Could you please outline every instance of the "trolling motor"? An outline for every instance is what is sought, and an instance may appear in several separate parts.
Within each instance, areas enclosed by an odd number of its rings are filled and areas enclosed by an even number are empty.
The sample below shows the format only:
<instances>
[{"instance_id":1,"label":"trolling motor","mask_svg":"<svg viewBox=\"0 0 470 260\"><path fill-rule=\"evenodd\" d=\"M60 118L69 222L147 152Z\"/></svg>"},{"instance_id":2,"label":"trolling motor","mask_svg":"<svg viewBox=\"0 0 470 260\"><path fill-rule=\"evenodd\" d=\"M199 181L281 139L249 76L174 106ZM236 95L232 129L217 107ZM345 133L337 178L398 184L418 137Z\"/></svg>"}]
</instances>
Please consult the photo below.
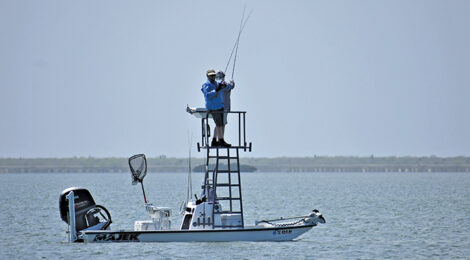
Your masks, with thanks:
<instances>
[{"instance_id":1,"label":"trolling motor","mask_svg":"<svg viewBox=\"0 0 470 260\"><path fill-rule=\"evenodd\" d=\"M291 225L306 224L310 224L314 226L317 226L319 222L323 224L327 222L326 221L322 214L317 209L313 209L312 212L307 215L303 216L299 216L283 218L283 217L276 219L265 220L255 221L255 225L261 225L265 227L282 226ZM288 220L294 220L292 219L297 219L297 221L293 222L285 222Z\"/></svg>"},{"instance_id":2,"label":"trolling motor","mask_svg":"<svg viewBox=\"0 0 470 260\"><path fill-rule=\"evenodd\" d=\"M68 224L70 229L69 234L69 240L72 242L79 242L78 233L85 230L104 230L109 229L109 227L112 222L110 212L104 207L96 204L91 194L87 189L75 187L71 187L62 192L59 199L59 207L61 219Z\"/></svg>"},{"instance_id":3,"label":"trolling motor","mask_svg":"<svg viewBox=\"0 0 470 260\"><path fill-rule=\"evenodd\" d=\"M142 189L146 210L152 220L150 221L136 221L134 224L134 230L138 231L147 230L162 230L171 228L171 222L169 218L171 214L171 210L166 207L156 207L151 203L148 202L146 196L143 183L143 180L146 175L147 171L147 162L145 154L138 154L129 158L128 162L131 172L132 181L132 185L135 185L140 182Z\"/></svg>"}]
</instances>

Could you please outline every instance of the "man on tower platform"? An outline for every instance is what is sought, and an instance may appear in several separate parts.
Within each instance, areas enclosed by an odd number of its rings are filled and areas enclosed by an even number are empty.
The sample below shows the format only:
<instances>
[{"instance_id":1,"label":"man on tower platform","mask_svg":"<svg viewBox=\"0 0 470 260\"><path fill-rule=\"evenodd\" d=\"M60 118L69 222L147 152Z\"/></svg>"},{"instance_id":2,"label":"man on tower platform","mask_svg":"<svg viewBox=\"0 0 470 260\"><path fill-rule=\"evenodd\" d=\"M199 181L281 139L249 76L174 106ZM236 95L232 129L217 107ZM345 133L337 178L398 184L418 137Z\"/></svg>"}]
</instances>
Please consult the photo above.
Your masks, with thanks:
<instances>
[{"instance_id":1,"label":"man on tower platform","mask_svg":"<svg viewBox=\"0 0 470 260\"><path fill-rule=\"evenodd\" d=\"M205 100L205 104L207 111L211 114L216 125L212 141L210 146L215 146L230 147L231 145L225 142L224 137L224 131L225 127L224 122L224 106L222 98L221 92L223 85L216 82L216 73L213 69L209 69L206 74L208 80L202 85L201 91L203 92Z\"/></svg>"}]
</instances>

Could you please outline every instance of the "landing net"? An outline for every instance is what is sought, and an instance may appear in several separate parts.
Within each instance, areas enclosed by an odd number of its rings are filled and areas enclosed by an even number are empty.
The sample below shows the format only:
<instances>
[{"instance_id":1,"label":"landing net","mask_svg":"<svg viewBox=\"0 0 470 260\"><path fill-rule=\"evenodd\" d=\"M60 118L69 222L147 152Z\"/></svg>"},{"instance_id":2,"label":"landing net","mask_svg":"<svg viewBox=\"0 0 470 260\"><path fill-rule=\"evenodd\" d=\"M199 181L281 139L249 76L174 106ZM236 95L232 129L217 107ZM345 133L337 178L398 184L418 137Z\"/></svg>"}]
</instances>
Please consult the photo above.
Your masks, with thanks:
<instances>
[{"instance_id":1,"label":"landing net","mask_svg":"<svg viewBox=\"0 0 470 260\"><path fill-rule=\"evenodd\" d=\"M132 175L132 184L135 185L139 182L143 183L142 182L142 181L146 175L147 171L147 162L146 158L144 154L138 154L129 158L129 165Z\"/></svg>"}]
</instances>

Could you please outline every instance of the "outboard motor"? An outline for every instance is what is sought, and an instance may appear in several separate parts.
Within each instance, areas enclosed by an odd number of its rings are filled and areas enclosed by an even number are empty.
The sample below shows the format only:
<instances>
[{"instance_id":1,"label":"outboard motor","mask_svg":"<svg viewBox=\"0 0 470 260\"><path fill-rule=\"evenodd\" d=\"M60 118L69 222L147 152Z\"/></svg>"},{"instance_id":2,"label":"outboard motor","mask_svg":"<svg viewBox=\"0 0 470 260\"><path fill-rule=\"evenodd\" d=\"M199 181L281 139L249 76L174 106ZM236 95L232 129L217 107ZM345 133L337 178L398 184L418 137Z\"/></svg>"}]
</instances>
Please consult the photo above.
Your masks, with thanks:
<instances>
[{"instance_id":1,"label":"outboard motor","mask_svg":"<svg viewBox=\"0 0 470 260\"><path fill-rule=\"evenodd\" d=\"M108 228L112 222L111 217L107 209L102 206L96 204L93 198L88 190L83 188L71 187L62 192L59 199L60 218L70 226L70 240L73 242L79 241L77 236L78 232L85 230L104 230ZM69 218L72 214L75 218Z\"/></svg>"}]
</instances>

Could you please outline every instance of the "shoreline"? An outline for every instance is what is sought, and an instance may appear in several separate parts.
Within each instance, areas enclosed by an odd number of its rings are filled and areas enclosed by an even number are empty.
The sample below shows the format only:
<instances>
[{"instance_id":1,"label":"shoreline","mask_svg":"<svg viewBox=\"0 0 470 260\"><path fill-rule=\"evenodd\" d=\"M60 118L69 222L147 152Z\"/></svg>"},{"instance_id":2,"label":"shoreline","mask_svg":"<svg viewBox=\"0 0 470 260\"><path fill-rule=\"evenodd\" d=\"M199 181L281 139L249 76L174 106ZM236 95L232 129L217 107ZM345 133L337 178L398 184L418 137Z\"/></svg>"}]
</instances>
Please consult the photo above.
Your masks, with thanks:
<instances>
[{"instance_id":1,"label":"shoreline","mask_svg":"<svg viewBox=\"0 0 470 260\"><path fill-rule=\"evenodd\" d=\"M240 159L240 168L242 172L326 172L470 172L470 157L434 157L379 157L316 156L312 157L245 158ZM115 158L72 157L70 158L0 158L0 173L116 173L129 171L127 158ZM188 158L169 158L162 156L154 158L148 158L148 172L169 172L179 173L188 172ZM194 173L198 171L205 162L203 158L191 158Z\"/></svg>"}]
</instances>

